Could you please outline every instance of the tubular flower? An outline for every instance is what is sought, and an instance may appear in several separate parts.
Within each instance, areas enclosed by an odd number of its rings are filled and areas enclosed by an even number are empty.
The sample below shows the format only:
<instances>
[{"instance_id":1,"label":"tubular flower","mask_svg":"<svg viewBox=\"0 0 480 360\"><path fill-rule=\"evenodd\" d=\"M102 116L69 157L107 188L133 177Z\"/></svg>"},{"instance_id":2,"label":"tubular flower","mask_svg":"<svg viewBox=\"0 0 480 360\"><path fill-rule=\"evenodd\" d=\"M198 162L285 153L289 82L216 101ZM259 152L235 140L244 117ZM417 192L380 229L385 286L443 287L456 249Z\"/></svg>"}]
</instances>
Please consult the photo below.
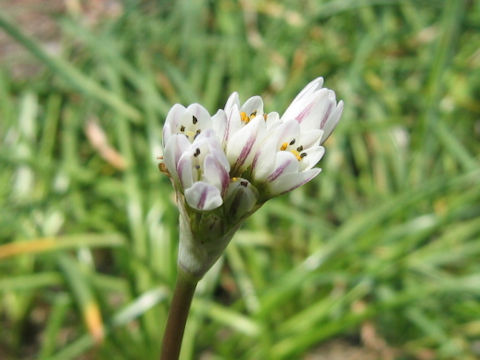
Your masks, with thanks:
<instances>
[{"instance_id":1,"label":"tubular flower","mask_svg":"<svg viewBox=\"0 0 480 360\"><path fill-rule=\"evenodd\" d=\"M324 78L317 78L308 84L295 98L281 117L275 112L265 113L262 97L257 96L251 97L242 105L236 92L229 97L224 109L220 109L213 117L200 104L193 104L187 107L177 104L168 112L163 131L163 163L161 167L171 178L177 193L177 201L180 211L180 238L179 265L188 273L199 279L219 257L244 219L254 212L268 199L290 191L308 182L320 173L321 169L314 167L326 152L322 145L336 126L343 110L343 101L337 103L334 91L322 87Z\"/></svg>"},{"instance_id":2,"label":"tubular flower","mask_svg":"<svg viewBox=\"0 0 480 360\"><path fill-rule=\"evenodd\" d=\"M321 145L329 136L339 121L343 108L343 100L337 104L334 91L322 87L324 79L320 77L309 83L296 97L279 120L278 124L269 135L264 138L255 155L252 167L253 182L262 188L266 199L292 190L308 182L322 171L318 168L313 168L323 156L325 150Z\"/></svg>"},{"instance_id":3,"label":"tubular flower","mask_svg":"<svg viewBox=\"0 0 480 360\"><path fill-rule=\"evenodd\" d=\"M228 187L230 166L211 126L211 119L209 113L201 105L195 104L191 105L187 108L177 104L169 111L163 133L164 143L164 161L167 169L176 185L184 195L187 202L190 207L197 210L212 210L222 205L223 201L222 197L226 192Z\"/></svg>"}]
</instances>

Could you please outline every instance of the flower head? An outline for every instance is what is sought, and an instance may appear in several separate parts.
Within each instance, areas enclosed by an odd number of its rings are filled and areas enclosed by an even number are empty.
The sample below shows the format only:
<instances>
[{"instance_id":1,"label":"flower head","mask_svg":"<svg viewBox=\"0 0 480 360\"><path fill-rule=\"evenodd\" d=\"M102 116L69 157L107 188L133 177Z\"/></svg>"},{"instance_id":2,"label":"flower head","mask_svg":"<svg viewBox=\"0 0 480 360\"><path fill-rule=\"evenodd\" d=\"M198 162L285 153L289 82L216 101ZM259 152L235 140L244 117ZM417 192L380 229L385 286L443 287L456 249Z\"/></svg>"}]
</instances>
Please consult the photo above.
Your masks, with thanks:
<instances>
[{"instance_id":1,"label":"flower head","mask_svg":"<svg viewBox=\"0 0 480 360\"><path fill-rule=\"evenodd\" d=\"M180 105L176 105L169 111L164 129L164 158L165 164L175 184L184 195L189 206L194 209L208 211L221 206L230 181L229 174L230 167L214 131L211 127L211 119L209 113L200 105L194 104L186 108Z\"/></svg>"},{"instance_id":2,"label":"flower head","mask_svg":"<svg viewBox=\"0 0 480 360\"><path fill-rule=\"evenodd\" d=\"M163 131L164 165L175 187L180 211L181 238L180 242L179 263L190 274L201 277L220 255L243 220L255 211L268 199L290 191L308 182L320 173L321 169L314 167L326 152L322 145L336 126L343 110L343 101L337 103L334 91L323 87L323 78L317 78L308 84L296 97L281 117L275 112L265 113L262 98L256 95L241 105L237 92L233 93L227 101L225 108L219 110L212 118L205 108L198 104L193 104L187 107L177 104L168 112Z\"/></svg>"}]
</instances>

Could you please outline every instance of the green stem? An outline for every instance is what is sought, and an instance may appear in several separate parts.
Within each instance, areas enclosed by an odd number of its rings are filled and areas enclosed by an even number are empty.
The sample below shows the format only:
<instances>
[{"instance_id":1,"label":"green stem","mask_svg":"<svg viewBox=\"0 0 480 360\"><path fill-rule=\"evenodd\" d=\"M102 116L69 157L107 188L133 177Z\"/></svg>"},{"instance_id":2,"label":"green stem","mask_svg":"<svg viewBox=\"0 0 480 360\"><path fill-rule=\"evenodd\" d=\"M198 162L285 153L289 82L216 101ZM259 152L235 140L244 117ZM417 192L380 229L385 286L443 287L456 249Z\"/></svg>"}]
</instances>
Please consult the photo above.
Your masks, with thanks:
<instances>
[{"instance_id":1,"label":"green stem","mask_svg":"<svg viewBox=\"0 0 480 360\"><path fill-rule=\"evenodd\" d=\"M177 360L179 357L184 330L190 307L197 283L197 281L189 277L180 269L179 269L176 282L175 289L169 313L163 340L162 350L160 360Z\"/></svg>"}]
</instances>

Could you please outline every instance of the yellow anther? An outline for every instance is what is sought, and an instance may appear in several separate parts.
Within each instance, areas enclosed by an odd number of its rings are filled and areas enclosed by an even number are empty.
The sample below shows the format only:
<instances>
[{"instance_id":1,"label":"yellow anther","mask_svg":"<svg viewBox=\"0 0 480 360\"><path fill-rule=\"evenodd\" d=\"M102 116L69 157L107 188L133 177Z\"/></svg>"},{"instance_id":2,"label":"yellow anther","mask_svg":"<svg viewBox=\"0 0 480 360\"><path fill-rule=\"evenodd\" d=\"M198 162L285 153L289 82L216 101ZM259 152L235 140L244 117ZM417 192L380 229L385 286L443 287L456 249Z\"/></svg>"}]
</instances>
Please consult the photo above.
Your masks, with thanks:
<instances>
[{"instance_id":1,"label":"yellow anther","mask_svg":"<svg viewBox=\"0 0 480 360\"><path fill-rule=\"evenodd\" d=\"M288 147L288 143L287 142L283 142L280 148L281 151L287 150L285 149Z\"/></svg>"},{"instance_id":2,"label":"yellow anther","mask_svg":"<svg viewBox=\"0 0 480 360\"><path fill-rule=\"evenodd\" d=\"M240 112L241 120L243 122L247 123L251 120L250 119L245 112Z\"/></svg>"},{"instance_id":3,"label":"yellow anther","mask_svg":"<svg viewBox=\"0 0 480 360\"><path fill-rule=\"evenodd\" d=\"M186 134L188 138L192 138L197 134L193 131L186 131L185 134Z\"/></svg>"},{"instance_id":4,"label":"yellow anther","mask_svg":"<svg viewBox=\"0 0 480 360\"><path fill-rule=\"evenodd\" d=\"M239 180L239 178L237 177L232 177L231 180L233 182L235 182Z\"/></svg>"},{"instance_id":5,"label":"yellow anther","mask_svg":"<svg viewBox=\"0 0 480 360\"><path fill-rule=\"evenodd\" d=\"M267 116L269 116L265 113L264 112L263 117L265 121L267 120Z\"/></svg>"},{"instance_id":6,"label":"yellow anther","mask_svg":"<svg viewBox=\"0 0 480 360\"><path fill-rule=\"evenodd\" d=\"M302 157L299 152L295 150L291 150L291 153L295 156L298 161L301 161L302 159Z\"/></svg>"}]
</instances>

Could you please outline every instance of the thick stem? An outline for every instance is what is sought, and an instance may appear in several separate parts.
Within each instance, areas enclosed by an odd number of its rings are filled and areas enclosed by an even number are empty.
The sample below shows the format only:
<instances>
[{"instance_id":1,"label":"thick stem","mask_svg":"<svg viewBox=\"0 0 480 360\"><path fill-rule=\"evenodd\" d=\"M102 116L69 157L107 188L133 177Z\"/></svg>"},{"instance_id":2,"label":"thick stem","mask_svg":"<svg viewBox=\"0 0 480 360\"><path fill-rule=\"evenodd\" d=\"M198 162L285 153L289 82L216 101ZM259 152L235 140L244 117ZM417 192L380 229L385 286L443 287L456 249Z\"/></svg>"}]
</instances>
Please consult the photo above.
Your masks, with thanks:
<instances>
[{"instance_id":1,"label":"thick stem","mask_svg":"<svg viewBox=\"0 0 480 360\"><path fill-rule=\"evenodd\" d=\"M163 342L160 360L177 360L179 357L185 326L194 292L197 284L196 280L189 277L179 268L173 297L164 334Z\"/></svg>"}]
</instances>

